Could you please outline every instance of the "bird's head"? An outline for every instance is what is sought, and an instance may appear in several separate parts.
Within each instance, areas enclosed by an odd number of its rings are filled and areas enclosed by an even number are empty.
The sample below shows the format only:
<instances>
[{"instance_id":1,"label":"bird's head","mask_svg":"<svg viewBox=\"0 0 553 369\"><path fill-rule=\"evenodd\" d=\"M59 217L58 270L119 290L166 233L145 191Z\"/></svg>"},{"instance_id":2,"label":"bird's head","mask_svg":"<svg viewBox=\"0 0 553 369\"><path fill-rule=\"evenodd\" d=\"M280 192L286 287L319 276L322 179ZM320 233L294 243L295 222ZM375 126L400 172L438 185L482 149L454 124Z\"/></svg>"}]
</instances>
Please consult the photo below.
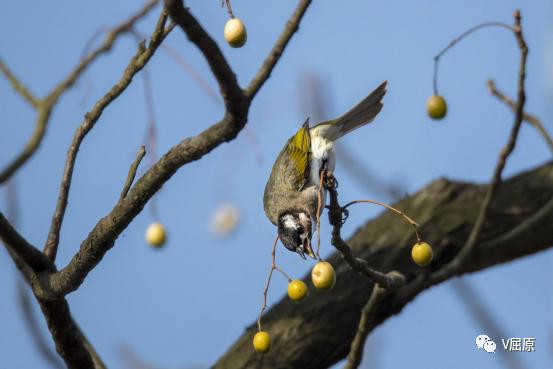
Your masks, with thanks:
<instances>
[{"instance_id":1,"label":"bird's head","mask_svg":"<svg viewBox=\"0 0 553 369\"><path fill-rule=\"evenodd\" d=\"M315 258L314 254L311 247L312 227L311 218L307 211L298 210L288 212L281 215L278 220L278 236L281 241L288 250L298 253L304 260L306 252L310 257Z\"/></svg>"}]
</instances>

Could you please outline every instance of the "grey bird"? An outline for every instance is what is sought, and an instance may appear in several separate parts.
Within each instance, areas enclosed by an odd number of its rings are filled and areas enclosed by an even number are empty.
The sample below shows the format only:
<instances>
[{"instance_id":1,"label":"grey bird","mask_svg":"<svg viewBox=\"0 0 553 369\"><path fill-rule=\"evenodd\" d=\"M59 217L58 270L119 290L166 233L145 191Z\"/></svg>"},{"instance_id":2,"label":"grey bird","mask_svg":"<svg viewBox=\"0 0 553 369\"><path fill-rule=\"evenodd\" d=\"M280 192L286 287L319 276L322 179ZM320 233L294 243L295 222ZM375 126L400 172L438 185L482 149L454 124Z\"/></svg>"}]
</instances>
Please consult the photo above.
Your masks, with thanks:
<instances>
[{"instance_id":1,"label":"grey bird","mask_svg":"<svg viewBox=\"0 0 553 369\"><path fill-rule=\"evenodd\" d=\"M311 245L312 231L312 225L316 223L317 216L319 185L321 171L326 170L331 173L335 170L335 157L334 144L339 138L356 129L371 122L381 110L383 105L381 101L386 91L386 80L353 108L338 118L320 123L310 128L308 118L299 130L288 140L276 159L269 178L265 188L263 201L265 214L271 222L278 227L278 238L288 250L296 252L305 260L305 254L315 258ZM324 205L326 197L326 192L323 187L322 194L322 204ZM325 207L321 206L319 217Z\"/></svg>"}]
</instances>

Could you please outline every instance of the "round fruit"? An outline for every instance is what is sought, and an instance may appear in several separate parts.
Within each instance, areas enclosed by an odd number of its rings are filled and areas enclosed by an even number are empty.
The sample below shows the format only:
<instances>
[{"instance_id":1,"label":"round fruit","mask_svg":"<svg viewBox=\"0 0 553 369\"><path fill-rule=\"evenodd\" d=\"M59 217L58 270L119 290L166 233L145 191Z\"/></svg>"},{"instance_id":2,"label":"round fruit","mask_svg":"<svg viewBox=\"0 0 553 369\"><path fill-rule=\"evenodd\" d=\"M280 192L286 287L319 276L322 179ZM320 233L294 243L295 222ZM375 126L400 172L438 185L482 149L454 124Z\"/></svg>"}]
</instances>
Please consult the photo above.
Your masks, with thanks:
<instances>
[{"instance_id":1,"label":"round fruit","mask_svg":"<svg viewBox=\"0 0 553 369\"><path fill-rule=\"evenodd\" d=\"M253 342L253 346L255 351L259 353L266 353L270 350L271 342L270 337L268 333L264 331L259 331L254 335Z\"/></svg>"},{"instance_id":2,"label":"round fruit","mask_svg":"<svg viewBox=\"0 0 553 369\"><path fill-rule=\"evenodd\" d=\"M319 289L330 289L334 286L336 279L336 275L334 269L331 264L325 261L318 262L313 268L311 275L312 281L314 286Z\"/></svg>"},{"instance_id":3,"label":"round fruit","mask_svg":"<svg viewBox=\"0 0 553 369\"><path fill-rule=\"evenodd\" d=\"M428 99L426 104L428 115L433 119L438 120L442 119L446 116L447 110L447 105L445 100L442 96L434 95Z\"/></svg>"},{"instance_id":4,"label":"round fruit","mask_svg":"<svg viewBox=\"0 0 553 369\"><path fill-rule=\"evenodd\" d=\"M155 222L148 226L147 231L146 229L145 239L148 244L155 247L160 247L164 245L166 240L166 231L164 226L161 223Z\"/></svg>"},{"instance_id":5,"label":"round fruit","mask_svg":"<svg viewBox=\"0 0 553 369\"><path fill-rule=\"evenodd\" d=\"M415 263L420 266L426 266L432 261L433 257L433 252L432 248L428 243L424 242L418 242L412 247L411 254L412 258Z\"/></svg>"},{"instance_id":6,"label":"round fruit","mask_svg":"<svg viewBox=\"0 0 553 369\"><path fill-rule=\"evenodd\" d=\"M240 19L236 18L232 18L225 23L224 31L224 35L225 39L230 46L237 48L242 47L246 43L247 37L246 29L244 23Z\"/></svg>"},{"instance_id":7,"label":"round fruit","mask_svg":"<svg viewBox=\"0 0 553 369\"><path fill-rule=\"evenodd\" d=\"M302 281L300 280L292 280L288 285L288 295L290 299L296 301L300 301L306 298L308 294L308 288L306 284Z\"/></svg>"}]
</instances>

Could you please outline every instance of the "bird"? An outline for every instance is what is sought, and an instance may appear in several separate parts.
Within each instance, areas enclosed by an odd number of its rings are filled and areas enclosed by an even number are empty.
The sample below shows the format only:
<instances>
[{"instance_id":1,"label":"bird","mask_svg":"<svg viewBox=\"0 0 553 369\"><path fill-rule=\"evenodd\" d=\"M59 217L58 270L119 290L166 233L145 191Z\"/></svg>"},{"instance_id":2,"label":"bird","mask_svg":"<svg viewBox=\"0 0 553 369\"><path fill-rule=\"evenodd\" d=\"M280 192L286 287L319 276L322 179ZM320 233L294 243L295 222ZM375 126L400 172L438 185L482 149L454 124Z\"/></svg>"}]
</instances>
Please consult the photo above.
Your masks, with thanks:
<instances>
[{"instance_id":1,"label":"bird","mask_svg":"<svg viewBox=\"0 0 553 369\"><path fill-rule=\"evenodd\" d=\"M334 172L336 163L334 146L336 141L343 136L373 121L383 107L382 99L386 92L387 81L385 81L350 110L336 119L325 121L310 127L308 118L294 135L289 138L274 162L270 175L265 187L263 199L264 209L267 218L277 227L278 237L284 246L289 250L297 253L305 260L305 253L312 258L316 259L311 246L312 226L320 216L325 206L318 206L318 197L320 191L323 205L326 199L326 189L319 189L321 171Z\"/></svg>"}]
</instances>

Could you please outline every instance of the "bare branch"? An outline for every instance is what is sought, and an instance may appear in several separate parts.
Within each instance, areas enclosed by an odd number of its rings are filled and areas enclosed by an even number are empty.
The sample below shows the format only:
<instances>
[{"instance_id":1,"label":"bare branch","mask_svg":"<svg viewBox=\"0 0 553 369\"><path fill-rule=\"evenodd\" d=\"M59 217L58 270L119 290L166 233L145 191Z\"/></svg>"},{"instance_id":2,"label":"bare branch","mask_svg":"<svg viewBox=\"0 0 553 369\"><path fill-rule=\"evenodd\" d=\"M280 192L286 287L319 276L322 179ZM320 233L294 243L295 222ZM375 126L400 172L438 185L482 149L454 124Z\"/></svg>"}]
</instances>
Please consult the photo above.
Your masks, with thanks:
<instances>
[{"instance_id":1,"label":"bare branch","mask_svg":"<svg viewBox=\"0 0 553 369\"><path fill-rule=\"evenodd\" d=\"M39 103L38 99L29 91L10 70L4 62L0 58L0 70L5 76L9 81L16 92L20 94L29 104L35 108L37 108Z\"/></svg>"},{"instance_id":2,"label":"bare branch","mask_svg":"<svg viewBox=\"0 0 553 369\"><path fill-rule=\"evenodd\" d=\"M347 361L343 368L344 369L357 369L362 362L365 343L368 336L371 330L369 325L374 324L373 320L375 315L376 310L387 290L375 284L370 297L364 306L361 312L361 316L356 334L351 344L350 352L347 357Z\"/></svg>"},{"instance_id":3,"label":"bare branch","mask_svg":"<svg viewBox=\"0 0 553 369\"><path fill-rule=\"evenodd\" d=\"M146 153L145 146L143 145L140 149L137 155L137 156L129 169L128 175L122 191L120 197L120 201L126 196L133 182L139 165Z\"/></svg>"},{"instance_id":4,"label":"bare branch","mask_svg":"<svg viewBox=\"0 0 553 369\"><path fill-rule=\"evenodd\" d=\"M165 5L170 16L180 27L186 34L189 40L198 47L203 54L211 69L219 85L220 90L224 100L227 113L243 115L248 110L244 108L246 104L244 95L236 79L235 75L215 41L211 37L202 27L187 8L183 7L182 0L164 0Z\"/></svg>"},{"instance_id":5,"label":"bare branch","mask_svg":"<svg viewBox=\"0 0 553 369\"><path fill-rule=\"evenodd\" d=\"M12 226L2 213L0 211L0 238L7 249L34 271L39 272L47 270L50 271L54 270L53 266L44 256L40 251L26 241Z\"/></svg>"},{"instance_id":6,"label":"bare branch","mask_svg":"<svg viewBox=\"0 0 553 369\"><path fill-rule=\"evenodd\" d=\"M332 235L331 242L341 254L345 262L354 270L366 276L376 283L380 285L384 288L391 288L400 286L405 283L404 277L398 273L390 273L386 274L378 271L371 268L366 260L354 256L350 247L341 237L341 229L344 222L343 215L345 209L338 204L338 194L336 188L335 179L329 177L330 184L324 185L329 193L330 200L329 211L328 210L329 221L332 226Z\"/></svg>"},{"instance_id":7,"label":"bare branch","mask_svg":"<svg viewBox=\"0 0 553 369\"><path fill-rule=\"evenodd\" d=\"M64 367L63 363L60 359L50 347L44 336L43 336L35 316L33 312L32 305L29 294L27 290L28 287L20 280L18 282L17 289L18 301L23 315L32 339L40 354L41 354L45 361L49 363L52 368L63 369Z\"/></svg>"},{"instance_id":8,"label":"bare branch","mask_svg":"<svg viewBox=\"0 0 553 369\"><path fill-rule=\"evenodd\" d=\"M528 50L522 33L520 12L517 10L514 15L515 19L515 25L513 30L520 50L520 60L518 80L518 93L514 121L508 141L504 148L501 151L489 186L480 208L474 225L465 245L454 260L448 265L435 273L433 276L436 280L441 280L454 273L461 268L469 259L478 240L488 213L489 208L495 194L501 183L501 176L507 160L514 149L523 118L524 107L526 99L524 83L526 75L526 61Z\"/></svg>"},{"instance_id":9,"label":"bare branch","mask_svg":"<svg viewBox=\"0 0 553 369\"><path fill-rule=\"evenodd\" d=\"M45 245L44 250L45 255L51 260L55 260L59 239L59 235L68 201L68 198L75 161L78 151L83 140L88 133L94 126L102 114L104 109L124 91L130 84L134 76L143 68L153 55L156 50L172 28L164 29L167 18L167 14L163 11L159 19L147 49L142 42L136 53L127 66L120 80L95 104L93 109L85 115L85 118L76 131L69 149L60 187L56 209L52 220L48 238Z\"/></svg>"},{"instance_id":10,"label":"bare branch","mask_svg":"<svg viewBox=\"0 0 553 369\"><path fill-rule=\"evenodd\" d=\"M81 245L79 250L73 257L69 264L58 272L44 276L41 280L44 298L54 299L67 294L77 289L82 283L88 274L101 260L104 255L113 245L117 237L140 212L148 201L177 170L188 163L198 160L224 142L232 141L245 126L249 107L251 100L246 101L238 86L222 88L237 93L236 98L241 100L233 100L226 96L227 112L221 120L194 137L185 139L172 148L137 181L123 200L118 202L109 214L98 222ZM199 24L188 11L183 8L181 2L176 3L168 0L178 20L180 16L187 33L192 34L192 39L207 50L211 50L211 41L197 40L201 35L207 35ZM226 62L220 60L210 61L212 54L204 54L219 75L220 82L229 80L232 85L234 77L224 72Z\"/></svg>"},{"instance_id":11,"label":"bare branch","mask_svg":"<svg viewBox=\"0 0 553 369\"><path fill-rule=\"evenodd\" d=\"M553 153L553 140L546 130L540 119L530 113L524 112L523 115L523 119L532 126L539 131L552 153ZM499 100L504 102L507 105L515 112L516 106L514 102L502 92L498 90L493 80L489 80L487 83L488 88L491 94L498 98Z\"/></svg>"},{"instance_id":12,"label":"bare branch","mask_svg":"<svg viewBox=\"0 0 553 369\"><path fill-rule=\"evenodd\" d=\"M284 30L279 37L263 63L259 70L245 90L245 94L249 100L253 99L262 86L270 76L275 66L295 32L299 29L299 25L307 9L311 3L311 0L301 0L290 18L287 22Z\"/></svg>"},{"instance_id":13,"label":"bare branch","mask_svg":"<svg viewBox=\"0 0 553 369\"><path fill-rule=\"evenodd\" d=\"M44 136L51 114L51 106L40 101L37 104L37 112L35 128L29 140L22 151L0 172L0 184L5 183L36 151L39 147Z\"/></svg>"},{"instance_id":14,"label":"bare branch","mask_svg":"<svg viewBox=\"0 0 553 369\"><path fill-rule=\"evenodd\" d=\"M22 151L0 172L0 184L4 183L17 170L34 154L39 147L45 134L50 118L51 112L61 96L68 90L91 64L95 60L101 55L110 51L117 38L122 34L131 30L134 23L149 13L149 12L156 4L158 0L150 0L135 14L109 32L101 46L82 59L72 72L52 90L44 99L37 99L18 81L0 59L0 69L10 81L14 87L31 105L37 109L37 115L34 132Z\"/></svg>"},{"instance_id":15,"label":"bare branch","mask_svg":"<svg viewBox=\"0 0 553 369\"><path fill-rule=\"evenodd\" d=\"M78 78L89 65L101 55L110 51L118 37L122 34L130 31L136 22L145 16L155 7L159 0L149 0L141 9L117 26L112 29L106 36L101 46L83 58L80 62L67 77L56 86L50 93L46 99L57 100L62 93L72 87Z\"/></svg>"}]
</instances>

